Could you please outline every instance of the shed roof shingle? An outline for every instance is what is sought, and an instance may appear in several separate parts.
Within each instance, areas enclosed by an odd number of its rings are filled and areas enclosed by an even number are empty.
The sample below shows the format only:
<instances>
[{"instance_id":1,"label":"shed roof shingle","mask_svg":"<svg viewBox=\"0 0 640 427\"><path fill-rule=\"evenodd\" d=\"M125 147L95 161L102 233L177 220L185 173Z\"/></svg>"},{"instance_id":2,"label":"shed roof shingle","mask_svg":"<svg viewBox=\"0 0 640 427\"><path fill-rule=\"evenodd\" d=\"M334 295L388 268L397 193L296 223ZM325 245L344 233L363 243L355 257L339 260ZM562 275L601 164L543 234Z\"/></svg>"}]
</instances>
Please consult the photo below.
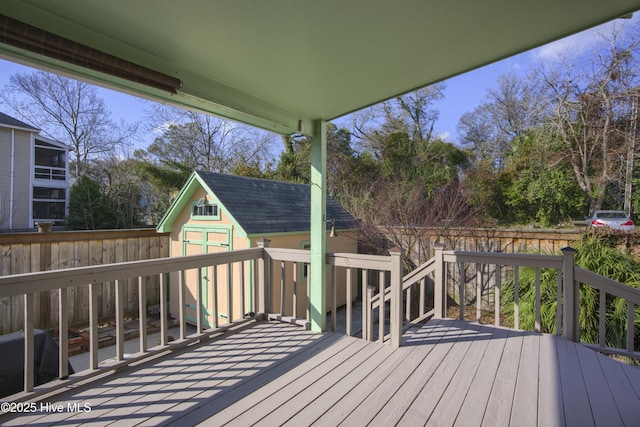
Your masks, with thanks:
<instances>
[{"instance_id":1,"label":"shed roof shingle","mask_svg":"<svg viewBox=\"0 0 640 427\"><path fill-rule=\"evenodd\" d=\"M196 171L198 175L225 207L247 234L305 231L310 230L310 200L311 194L309 185L246 177L226 175L201 171ZM353 228L357 221L341 206L331 197L327 195L327 210L326 217L329 221L334 220L337 229Z\"/></svg>"}]
</instances>

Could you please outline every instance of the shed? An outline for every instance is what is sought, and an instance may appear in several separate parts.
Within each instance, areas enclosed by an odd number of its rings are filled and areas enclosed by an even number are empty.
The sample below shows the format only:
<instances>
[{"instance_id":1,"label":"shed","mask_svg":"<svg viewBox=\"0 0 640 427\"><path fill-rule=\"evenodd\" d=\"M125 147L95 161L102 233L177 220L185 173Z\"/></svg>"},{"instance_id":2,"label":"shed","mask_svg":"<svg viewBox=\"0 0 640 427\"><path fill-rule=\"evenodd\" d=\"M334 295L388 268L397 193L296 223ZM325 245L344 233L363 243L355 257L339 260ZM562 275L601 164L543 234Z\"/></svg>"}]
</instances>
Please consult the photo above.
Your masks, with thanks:
<instances>
[{"instance_id":1,"label":"shed","mask_svg":"<svg viewBox=\"0 0 640 427\"><path fill-rule=\"evenodd\" d=\"M310 249L311 190L310 185L198 171L194 171L167 211L157 227L158 232L169 232L171 237L170 256L174 257L243 249L257 247L257 240L264 238L269 239L271 248ZM248 290L256 275L254 265L248 262L243 271L227 271L227 266L217 266L215 274L211 268L202 272L203 321L206 326L212 326L215 321L224 323L229 310L240 310L244 313L250 311L250 307L226 307L225 303L228 290L219 286L214 290L214 284L226 283L226 275L231 274L232 290L239 291L241 286ZM327 196L327 245L330 252L357 252L357 221L331 197ZM185 307L187 320L196 323L197 271L187 271L185 275L186 291ZM177 292L178 276L171 278L171 300L170 307L172 315L177 316L179 311ZM299 265L295 274L297 284L307 287L307 265ZM307 304L306 298L299 298L298 313L305 313ZM279 300L279 286L273 286L271 290L272 300ZM274 268L273 283L279 283L280 272ZM249 294L248 305L257 297ZM287 271L287 277L293 277L294 271ZM346 304L343 298L337 305ZM292 307L286 307L288 313Z\"/></svg>"}]
</instances>

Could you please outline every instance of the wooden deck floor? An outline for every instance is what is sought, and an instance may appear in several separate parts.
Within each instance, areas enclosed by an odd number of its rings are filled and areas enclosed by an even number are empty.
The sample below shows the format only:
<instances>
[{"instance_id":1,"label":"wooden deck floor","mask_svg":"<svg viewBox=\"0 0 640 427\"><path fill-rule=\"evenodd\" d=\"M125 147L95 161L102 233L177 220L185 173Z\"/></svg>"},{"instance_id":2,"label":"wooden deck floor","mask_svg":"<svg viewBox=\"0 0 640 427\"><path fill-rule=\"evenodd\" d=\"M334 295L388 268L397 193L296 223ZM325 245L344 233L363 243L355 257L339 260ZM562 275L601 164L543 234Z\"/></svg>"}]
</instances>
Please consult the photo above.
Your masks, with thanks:
<instances>
[{"instance_id":1,"label":"wooden deck floor","mask_svg":"<svg viewBox=\"0 0 640 427\"><path fill-rule=\"evenodd\" d=\"M0 418L1 425L118 425L238 425L344 426L435 425L486 426L567 425L640 426L640 369L621 364L584 347L554 336L509 330L445 319L431 322L406 334L403 347L398 349L332 333L314 334L295 326L276 323L262 323L216 342L204 344L181 353L73 390L48 401L50 408L64 408L59 414L41 410L13 418L6 415ZM80 408L88 402L91 412L70 412L76 402Z\"/></svg>"}]
</instances>

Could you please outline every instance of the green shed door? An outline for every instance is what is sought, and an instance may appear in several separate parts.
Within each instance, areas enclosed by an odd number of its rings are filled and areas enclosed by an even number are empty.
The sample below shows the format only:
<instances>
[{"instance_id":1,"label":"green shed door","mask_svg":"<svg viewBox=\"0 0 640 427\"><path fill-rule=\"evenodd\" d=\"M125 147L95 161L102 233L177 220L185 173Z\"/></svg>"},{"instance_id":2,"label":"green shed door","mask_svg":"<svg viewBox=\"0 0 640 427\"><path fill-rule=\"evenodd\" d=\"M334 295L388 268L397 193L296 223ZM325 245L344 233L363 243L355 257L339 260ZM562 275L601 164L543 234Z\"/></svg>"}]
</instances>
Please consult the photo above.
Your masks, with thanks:
<instances>
[{"instance_id":1,"label":"green shed door","mask_svg":"<svg viewBox=\"0 0 640 427\"><path fill-rule=\"evenodd\" d=\"M230 251L232 249L231 232L231 226L197 226L187 225L182 228L182 255L186 256ZM221 314L218 303L224 295L220 295L221 291L224 292L225 284L220 282L224 277L226 281L226 274L220 270L228 268L226 266L217 266L217 289L213 289L214 284L213 275L216 274L213 267L206 268L201 270L202 280L201 290L202 294L202 322L205 328L218 327L218 317L226 318L225 309ZM196 324L197 287L198 283L197 279L198 269L193 269L185 271L185 299L186 317L189 322Z\"/></svg>"}]
</instances>

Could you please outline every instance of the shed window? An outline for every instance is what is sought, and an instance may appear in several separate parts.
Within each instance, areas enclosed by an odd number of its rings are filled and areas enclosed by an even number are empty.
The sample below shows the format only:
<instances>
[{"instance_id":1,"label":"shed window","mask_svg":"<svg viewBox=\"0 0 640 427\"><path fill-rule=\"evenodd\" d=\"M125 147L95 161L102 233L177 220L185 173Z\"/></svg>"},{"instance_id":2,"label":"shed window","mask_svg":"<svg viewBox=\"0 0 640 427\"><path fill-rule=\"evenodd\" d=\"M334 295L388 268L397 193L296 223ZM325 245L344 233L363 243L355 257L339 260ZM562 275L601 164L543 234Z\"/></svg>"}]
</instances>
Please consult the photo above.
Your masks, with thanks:
<instances>
[{"instance_id":1,"label":"shed window","mask_svg":"<svg viewBox=\"0 0 640 427\"><path fill-rule=\"evenodd\" d=\"M192 207L192 217L205 217L205 219L219 219L219 212L217 204L208 204L204 205L194 204Z\"/></svg>"}]
</instances>

